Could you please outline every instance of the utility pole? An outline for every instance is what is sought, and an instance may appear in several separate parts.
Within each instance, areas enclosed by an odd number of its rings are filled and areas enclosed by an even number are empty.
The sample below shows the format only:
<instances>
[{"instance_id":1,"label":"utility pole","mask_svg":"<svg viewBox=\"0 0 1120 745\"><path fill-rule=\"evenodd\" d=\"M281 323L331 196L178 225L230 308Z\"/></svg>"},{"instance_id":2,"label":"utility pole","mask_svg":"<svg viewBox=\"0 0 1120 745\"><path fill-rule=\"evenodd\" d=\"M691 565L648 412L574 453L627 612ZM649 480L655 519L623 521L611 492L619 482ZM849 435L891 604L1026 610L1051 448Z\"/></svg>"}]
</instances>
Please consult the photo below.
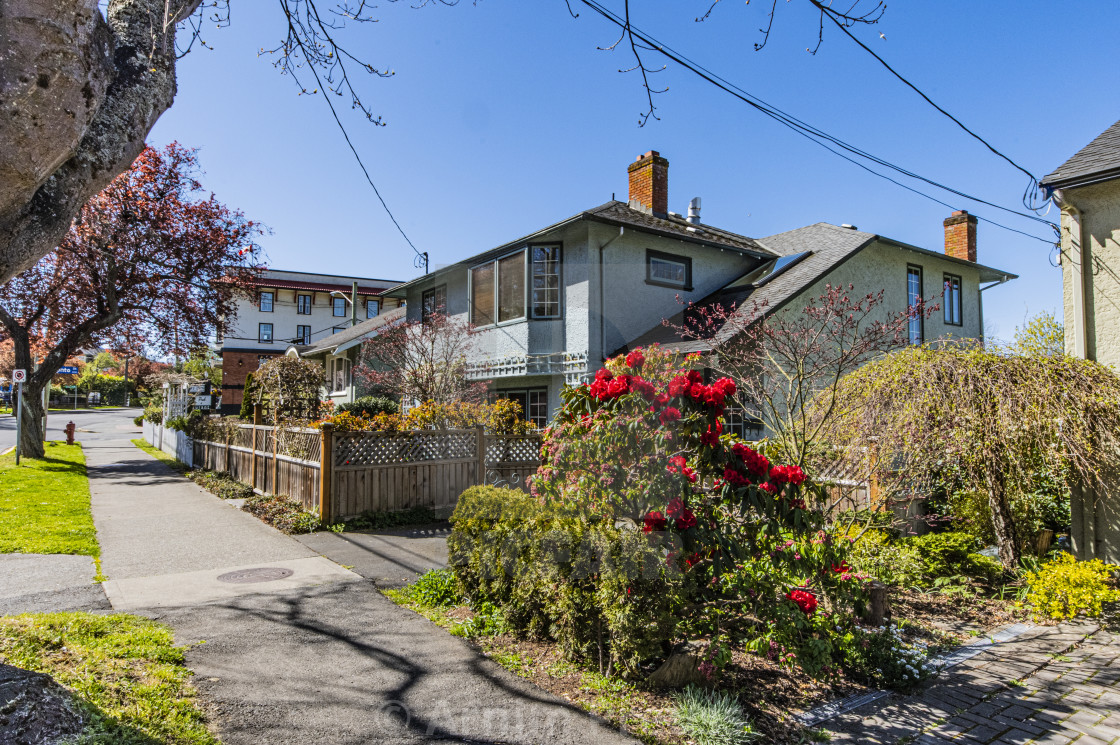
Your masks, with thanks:
<instances>
[{"instance_id":1,"label":"utility pole","mask_svg":"<svg viewBox=\"0 0 1120 745\"><path fill-rule=\"evenodd\" d=\"M358 321L357 309L358 297L358 284L356 281L352 283L351 304L351 327L357 325Z\"/></svg>"}]
</instances>

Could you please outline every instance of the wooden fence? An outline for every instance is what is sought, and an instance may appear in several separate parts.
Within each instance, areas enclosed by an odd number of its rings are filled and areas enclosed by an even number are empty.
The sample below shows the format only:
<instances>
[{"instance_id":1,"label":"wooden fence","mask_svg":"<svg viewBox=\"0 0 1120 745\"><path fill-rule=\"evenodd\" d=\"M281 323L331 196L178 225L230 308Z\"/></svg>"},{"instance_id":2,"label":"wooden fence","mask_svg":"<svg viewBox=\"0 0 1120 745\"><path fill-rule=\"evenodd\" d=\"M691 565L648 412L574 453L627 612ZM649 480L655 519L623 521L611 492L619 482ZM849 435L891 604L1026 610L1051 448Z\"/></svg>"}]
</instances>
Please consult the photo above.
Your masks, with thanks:
<instances>
[{"instance_id":1,"label":"wooden fence","mask_svg":"<svg viewBox=\"0 0 1120 745\"><path fill-rule=\"evenodd\" d=\"M320 513L325 523L366 512L398 511L419 507L451 509L464 489L484 483L500 483L526 490L526 478L535 472L540 462L541 439L538 435L512 436L486 434L482 429L336 433L326 424L322 430L277 428L265 425L239 425L225 442L194 441L194 465L226 473L262 492L287 496Z\"/></svg>"}]
</instances>

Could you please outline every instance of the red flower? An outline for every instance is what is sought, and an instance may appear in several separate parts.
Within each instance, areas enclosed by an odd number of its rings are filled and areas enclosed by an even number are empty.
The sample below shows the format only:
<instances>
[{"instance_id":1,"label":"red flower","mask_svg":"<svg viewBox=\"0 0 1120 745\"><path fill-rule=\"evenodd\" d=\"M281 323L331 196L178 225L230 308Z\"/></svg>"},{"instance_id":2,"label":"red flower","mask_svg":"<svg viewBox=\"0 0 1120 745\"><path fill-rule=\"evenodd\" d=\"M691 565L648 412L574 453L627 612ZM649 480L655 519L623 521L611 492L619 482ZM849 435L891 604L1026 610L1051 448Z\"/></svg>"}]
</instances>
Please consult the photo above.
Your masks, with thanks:
<instances>
[{"instance_id":1,"label":"red flower","mask_svg":"<svg viewBox=\"0 0 1120 745\"><path fill-rule=\"evenodd\" d=\"M643 523L643 532L648 533L667 530L668 522L664 515L659 511L652 511L645 516Z\"/></svg>"},{"instance_id":2,"label":"red flower","mask_svg":"<svg viewBox=\"0 0 1120 745\"><path fill-rule=\"evenodd\" d=\"M750 484L750 481L740 473L732 467L728 466L724 471L724 479L730 484L735 487L746 486Z\"/></svg>"},{"instance_id":3,"label":"red flower","mask_svg":"<svg viewBox=\"0 0 1120 745\"><path fill-rule=\"evenodd\" d=\"M737 386L733 380L724 376L713 383L713 387L718 388L724 397L734 396L737 390Z\"/></svg>"},{"instance_id":4,"label":"red flower","mask_svg":"<svg viewBox=\"0 0 1120 745\"><path fill-rule=\"evenodd\" d=\"M641 368L645 361L644 355L641 349L635 349L628 354L625 359L627 366L634 370Z\"/></svg>"},{"instance_id":5,"label":"red flower","mask_svg":"<svg viewBox=\"0 0 1120 745\"><path fill-rule=\"evenodd\" d=\"M680 420L681 416L681 412L676 407L668 407L659 416L660 423L663 425Z\"/></svg>"},{"instance_id":6,"label":"red flower","mask_svg":"<svg viewBox=\"0 0 1120 745\"><path fill-rule=\"evenodd\" d=\"M852 570L848 563L845 561L841 561L840 564L832 564L831 568L833 572L839 574L850 573Z\"/></svg>"},{"instance_id":7,"label":"red flower","mask_svg":"<svg viewBox=\"0 0 1120 745\"><path fill-rule=\"evenodd\" d=\"M697 525L697 520L693 512L685 507L677 519L675 525L676 529L680 531L684 531L694 527Z\"/></svg>"},{"instance_id":8,"label":"red flower","mask_svg":"<svg viewBox=\"0 0 1120 745\"><path fill-rule=\"evenodd\" d=\"M733 448L733 452L740 457L748 471L755 479L761 480L766 478L770 470L770 463L767 458L752 448L742 443L737 443Z\"/></svg>"},{"instance_id":9,"label":"red flower","mask_svg":"<svg viewBox=\"0 0 1120 745\"><path fill-rule=\"evenodd\" d=\"M800 485L805 481L805 477L804 473L800 467L795 465L787 466L775 466L770 469L769 475L772 482L776 484L790 483L794 485Z\"/></svg>"},{"instance_id":10,"label":"red flower","mask_svg":"<svg viewBox=\"0 0 1120 745\"><path fill-rule=\"evenodd\" d=\"M656 388L654 384L635 375L631 381L631 386L632 390L640 394L648 400L655 400Z\"/></svg>"},{"instance_id":11,"label":"red flower","mask_svg":"<svg viewBox=\"0 0 1120 745\"><path fill-rule=\"evenodd\" d=\"M777 491L776 487L770 483L766 482L758 484L758 488L763 491L770 494L775 494Z\"/></svg>"},{"instance_id":12,"label":"red flower","mask_svg":"<svg viewBox=\"0 0 1120 745\"><path fill-rule=\"evenodd\" d=\"M678 375L671 380L668 387L668 394L672 397L679 397L687 394L690 386L690 383L687 377L683 375Z\"/></svg>"},{"instance_id":13,"label":"red flower","mask_svg":"<svg viewBox=\"0 0 1120 745\"><path fill-rule=\"evenodd\" d=\"M675 519L680 517L685 508L683 501L679 498L675 498L671 500L666 508L666 517L670 519Z\"/></svg>"},{"instance_id":14,"label":"red flower","mask_svg":"<svg viewBox=\"0 0 1120 745\"><path fill-rule=\"evenodd\" d=\"M690 370L686 375L686 377L690 383L694 384L703 383L703 375L698 371L694 370Z\"/></svg>"},{"instance_id":15,"label":"red flower","mask_svg":"<svg viewBox=\"0 0 1120 745\"><path fill-rule=\"evenodd\" d=\"M795 589L787 593L786 597L795 603L804 614L808 616L814 613L818 605L817 598L810 592L800 589Z\"/></svg>"},{"instance_id":16,"label":"red flower","mask_svg":"<svg viewBox=\"0 0 1120 745\"><path fill-rule=\"evenodd\" d=\"M722 431L722 426L719 422L709 426L709 427L701 436L701 444L714 447L718 444L719 436Z\"/></svg>"}]
</instances>

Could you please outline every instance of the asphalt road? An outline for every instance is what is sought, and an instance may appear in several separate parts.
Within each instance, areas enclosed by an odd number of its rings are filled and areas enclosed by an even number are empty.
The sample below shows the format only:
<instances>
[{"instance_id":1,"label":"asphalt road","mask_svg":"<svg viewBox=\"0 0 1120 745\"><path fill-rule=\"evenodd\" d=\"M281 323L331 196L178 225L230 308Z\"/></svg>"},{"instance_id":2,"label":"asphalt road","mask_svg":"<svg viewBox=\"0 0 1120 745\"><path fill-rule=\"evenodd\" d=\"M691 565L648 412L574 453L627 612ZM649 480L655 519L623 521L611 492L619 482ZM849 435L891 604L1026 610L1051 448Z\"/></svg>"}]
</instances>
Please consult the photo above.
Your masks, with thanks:
<instances>
[{"instance_id":1,"label":"asphalt road","mask_svg":"<svg viewBox=\"0 0 1120 745\"><path fill-rule=\"evenodd\" d=\"M131 439L140 436L141 430L131 422L142 410L136 407L111 409L52 411L48 413L47 436L49 440L65 440L64 429L68 422L73 421L77 427L76 439L82 442L97 442L109 440ZM0 453L13 446L16 441L16 417L9 415L0 415Z\"/></svg>"}]
</instances>

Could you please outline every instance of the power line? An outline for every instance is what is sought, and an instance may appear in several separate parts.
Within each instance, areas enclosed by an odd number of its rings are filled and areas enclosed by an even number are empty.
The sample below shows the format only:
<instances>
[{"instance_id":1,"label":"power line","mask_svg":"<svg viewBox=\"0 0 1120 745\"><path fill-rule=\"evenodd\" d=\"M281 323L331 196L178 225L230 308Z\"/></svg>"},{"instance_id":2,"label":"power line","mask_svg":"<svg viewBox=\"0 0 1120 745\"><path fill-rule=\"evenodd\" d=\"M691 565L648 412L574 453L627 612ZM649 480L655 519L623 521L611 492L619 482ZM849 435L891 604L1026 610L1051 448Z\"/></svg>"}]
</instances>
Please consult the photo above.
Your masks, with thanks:
<instances>
[{"instance_id":1,"label":"power line","mask_svg":"<svg viewBox=\"0 0 1120 745\"><path fill-rule=\"evenodd\" d=\"M949 207L954 207L923 192L903 184L892 178L832 149L820 140L825 140L848 152L906 176L972 201L1021 217L1047 225L1056 233L1058 229L1055 224L1036 215L1025 213L975 196L921 175L863 150L803 121L792 115L769 104L661 42L601 5L597 0L578 0L583 4L625 31L629 30L651 51L659 53L693 73L702 79L745 103L769 117L871 173L928 199ZM1035 239L1048 244L1052 242L977 215L981 219L994 225Z\"/></svg>"}]
</instances>

